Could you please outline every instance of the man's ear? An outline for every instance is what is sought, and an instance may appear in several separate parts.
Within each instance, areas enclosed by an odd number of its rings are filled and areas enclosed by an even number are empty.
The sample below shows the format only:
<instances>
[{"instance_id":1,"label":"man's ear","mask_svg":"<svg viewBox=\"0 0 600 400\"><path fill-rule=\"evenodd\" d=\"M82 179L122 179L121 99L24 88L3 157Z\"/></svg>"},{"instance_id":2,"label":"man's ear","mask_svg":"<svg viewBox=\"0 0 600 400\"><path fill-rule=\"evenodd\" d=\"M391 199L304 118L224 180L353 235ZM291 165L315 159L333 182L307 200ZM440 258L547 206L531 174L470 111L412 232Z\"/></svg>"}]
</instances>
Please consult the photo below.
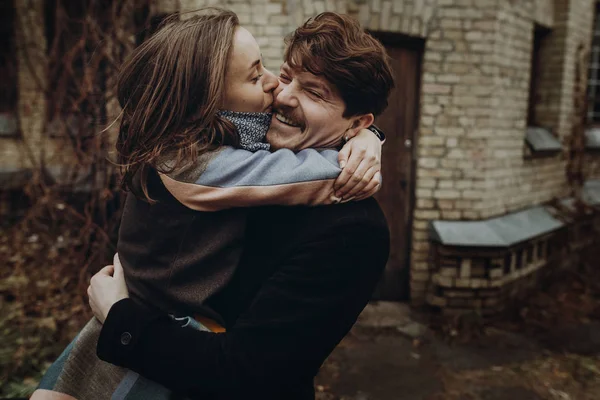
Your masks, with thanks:
<instances>
[{"instance_id":1,"label":"man's ear","mask_svg":"<svg viewBox=\"0 0 600 400\"><path fill-rule=\"evenodd\" d=\"M348 132L347 136L352 137L356 136L360 131L360 130L365 129L372 125L374 121L374 116L372 113L370 113L358 116L352 117L352 124Z\"/></svg>"}]
</instances>

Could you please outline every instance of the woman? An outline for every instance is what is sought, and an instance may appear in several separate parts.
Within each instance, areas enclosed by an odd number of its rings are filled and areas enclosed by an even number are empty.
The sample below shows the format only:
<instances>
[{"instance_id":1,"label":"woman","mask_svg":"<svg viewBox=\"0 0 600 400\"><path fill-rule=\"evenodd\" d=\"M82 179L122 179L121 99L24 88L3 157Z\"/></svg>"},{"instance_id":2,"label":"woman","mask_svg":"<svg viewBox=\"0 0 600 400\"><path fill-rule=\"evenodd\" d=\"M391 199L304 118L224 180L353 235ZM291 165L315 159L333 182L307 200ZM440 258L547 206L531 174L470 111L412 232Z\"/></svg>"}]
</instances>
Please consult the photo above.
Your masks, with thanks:
<instances>
[{"instance_id":1,"label":"woman","mask_svg":"<svg viewBox=\"0 0 600 400\"><path fill-rule=\"evenodd\" d=\"M227 11L170 22L138 48L124 66L119 78L119 100L125 112L117 144L121 163L124 167L124 187L131 192L126 202L119 234L118 249L130 292L137 301L174 314L216 316L204 307L205 300L223 288L235 269L242 251L247 210L239 207L276 204L287 205L331 205L334 182L340 173L336 152L307 149L296 154L286 149L270 153L264 140L272 118L273 92L279 84L277 78L262 66L260 49L253 36L239 24L234 13ZM379 144L377 137L367 130L360 136L361 125L357 125L344 135L360 135L355 141ZM370 185L358 193L359 197L372 195L379 183L372 175L368 177ZM368 165L374 173L379 165Z\"/></svg>"},{"instance_id":2,"label":"woman","mask_svg":"<svg viewBox=\"0 0 600 400\"><path fill-rule=\"evenodd\" d=\"M129 287L136 299L150 307L181 315L216 316L204 307L204 301L227 284L239 260L246 219L244 210L211 213L222 208L266 204L329 204L328 195L339 172L330 160L332 155L309 151L310 157L298 156L288 151L268 153L262 140L266 132L265 115L273 101L272 91L277 87L277 79L262 67L258 45L249 32L239 26L234 13L224 11L170 23L136 51L124 67L119 80L119 98L124 114L117 146L124 169L124 187L134 194L128 196L119 239L119 247ZM98 340L99 326L92 320L62 357L67 363L57 375L44 380L40 386L77 397L93 396L99 398L126 390L128 372L109 368L93 358L89 347ZM228 190L216 195L213 190L206 196L205 176L211 174L211 165L220 165L219 183L231 175L243 174L245 169L256 171L257 166L274 165L278 170L308 173L310 184L298 192L291 190L270 192L261 184L261 191L248 192L242 197ZM351 187L351 195L368 196L377 190L379 182L370 164L366 169L370 183ZM352 144L364 142L378 150L378 139L360 126L355 126L345 134L359 137ZM221 145L238 145L255 153L242 150L221 151ZM88 373L81 378L78 359L87 360ZM296 182L286 174L283 183L307 184L306 180ZM154 393L168 393L158 386L149 384ZM221 160L224 154L237 161L230 163ZM324 179L321 166L329 170ZM349 165L357 162L351 158Z\"/></svg>"}]
</instances>

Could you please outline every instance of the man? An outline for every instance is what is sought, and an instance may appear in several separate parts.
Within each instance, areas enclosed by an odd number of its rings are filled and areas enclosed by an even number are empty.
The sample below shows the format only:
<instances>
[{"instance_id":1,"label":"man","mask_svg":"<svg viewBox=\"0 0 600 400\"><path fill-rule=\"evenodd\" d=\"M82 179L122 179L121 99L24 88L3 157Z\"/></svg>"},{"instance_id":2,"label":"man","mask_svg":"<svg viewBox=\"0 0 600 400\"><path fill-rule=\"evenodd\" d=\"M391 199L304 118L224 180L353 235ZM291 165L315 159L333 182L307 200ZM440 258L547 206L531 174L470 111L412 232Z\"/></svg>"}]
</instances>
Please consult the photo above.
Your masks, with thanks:
<instances>
[{"instance_id":1,"label":"man","mask_svg":"<svg viewBox=\"0 0 600 400\"><path fill-rule=\"evenodd\" d=\"M119 264L111 278L108 267L93 279L89 292L92 308L101 321L106 319L98 343L98 356L105 361L128 368L175 391L197 398L221 398L304 399L315 398L311 383L321 364L348 331L369 299L387 260L389 245L389 234L383 214L373 199L326 207L271 207L254 210L248 225L246 250L233 278L225 290L209 299L208 305L222 316L227 332L215 333L183 328L168 316L145 310L128 298ZM330 13L326 13L308 21L288 38L284 64L281 70L280 85L276 91L275 112L268 139L274 148L337 147L344 140L338 133L346 130L350 116L360 115L370 123L388 105L386 100L393 83L383 47L350 18Z\"/></svg>"}]
</instances>

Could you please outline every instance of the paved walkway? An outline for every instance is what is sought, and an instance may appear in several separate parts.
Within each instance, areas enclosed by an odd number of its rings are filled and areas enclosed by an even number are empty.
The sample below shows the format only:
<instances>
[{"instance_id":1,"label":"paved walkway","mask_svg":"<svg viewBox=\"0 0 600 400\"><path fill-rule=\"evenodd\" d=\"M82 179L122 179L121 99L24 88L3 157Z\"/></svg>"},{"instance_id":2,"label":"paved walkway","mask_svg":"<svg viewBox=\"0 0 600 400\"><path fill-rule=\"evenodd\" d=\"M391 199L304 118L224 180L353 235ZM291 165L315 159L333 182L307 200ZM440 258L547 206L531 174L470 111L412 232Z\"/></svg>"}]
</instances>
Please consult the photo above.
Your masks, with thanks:
<instances>
[{"instance_id":1,"label":"paved walkway","mask_svg":"<svg viewBox=\"0 0 600 400\"><path fill-rule=\"evenodd\" d=\"M574 329L570 336L560 333L562 339L557 347L548 346L550 342L558 340L556 335L534 340L522 335L499 329L486 328L486 334L472 339L465 344L452 344L429 331L425 326L414 321L407 304L380 302L369 305L350 334L341 343L324 365L317 379L317 400L537 400L583 400L600 399L600 358L574 358L561 352L564 346L578 347L585 354L600 354L600 327L585 326L581 329ZM574 379L570 367L572 363L584 365L576 368L590 369L586 379Z\"/></svg>"}]
</instances>

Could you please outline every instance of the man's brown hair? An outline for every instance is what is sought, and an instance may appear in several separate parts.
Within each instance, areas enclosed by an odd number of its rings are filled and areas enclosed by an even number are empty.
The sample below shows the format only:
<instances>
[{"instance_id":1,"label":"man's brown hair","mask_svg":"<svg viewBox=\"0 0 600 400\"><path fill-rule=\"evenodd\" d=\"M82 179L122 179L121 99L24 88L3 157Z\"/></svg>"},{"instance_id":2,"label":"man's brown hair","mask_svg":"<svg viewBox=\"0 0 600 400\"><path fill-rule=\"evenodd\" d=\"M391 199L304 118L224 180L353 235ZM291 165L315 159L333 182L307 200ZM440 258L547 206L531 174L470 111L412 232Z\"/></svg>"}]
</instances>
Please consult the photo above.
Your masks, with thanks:
<instances>
[{"instance_id":1,"label":"man's brown hair","mask_svg":"<svg viewBox=\"0 0 600 400\"><path fill-rule=\"evenodd\" d=\"M286 49L284 59L291 68L304 70L318 76L322 76L336 88L344 101L346 108L343 116L346 118L363 114L372 113L376 116L382 113L388 105L387 99L391 90L395 85L387 54L382 44L363 29L358 21L348 16L330 12L326 12L309 19L286 38Z\"/></svg>"},{"instance_id":2,"label":"man's brown hair","mask_svg":"<svg viewBox=\"0 0 600 400\"><path fill-rule=\"evenodd\" d=\"M147 189L147 175L149 167L153 167L160 172L167 173L184 167L201 152L212 150L221 145L235 145L239 140L234 125L216 114L222 104L225 88L225 73L233 42L234 34L239 22L235 13L218 9L210 9L204 14L181 20L176 16L166 22L159 31L137 48L123 65L118 77L117 96L123 112L117 144L118 160L123 172L122 187L152 202Z\"/></svg>"}]
</instances>

